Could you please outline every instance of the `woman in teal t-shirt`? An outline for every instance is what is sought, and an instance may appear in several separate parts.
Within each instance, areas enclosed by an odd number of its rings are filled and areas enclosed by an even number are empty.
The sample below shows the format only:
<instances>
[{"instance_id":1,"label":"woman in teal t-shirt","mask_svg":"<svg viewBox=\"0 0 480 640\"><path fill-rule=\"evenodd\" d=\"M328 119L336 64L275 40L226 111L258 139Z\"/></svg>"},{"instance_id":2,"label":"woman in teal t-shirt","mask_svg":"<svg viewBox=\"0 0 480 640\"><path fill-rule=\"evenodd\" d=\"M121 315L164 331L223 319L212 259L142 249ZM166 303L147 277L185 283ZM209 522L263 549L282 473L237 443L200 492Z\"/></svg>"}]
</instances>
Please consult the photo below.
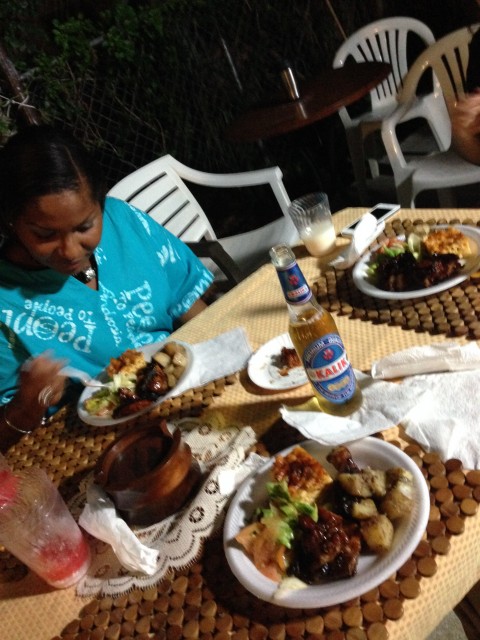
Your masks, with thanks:
<instances>
[{"instance_id":1,"label":"woman in teal t-shirt","mask_svg":"<svg viewBox=\"0 0 480 640\"><path fill-rule=\"evenodd\" d=\"M201 297L212 283L213 277L186 245L145 214L122 201L107 197L93 160L82 146L67 134L48 126L30 126L12 137L0 152L0 230L4 238L0 250L0 404L0 448L4 449L41 423L46 410L60 402L65 393L66 379L60 372L66 362L95 376L114 357L126 350L162 340L181 324L200 312L206 306Z\"/></svg>"}]
</instances>

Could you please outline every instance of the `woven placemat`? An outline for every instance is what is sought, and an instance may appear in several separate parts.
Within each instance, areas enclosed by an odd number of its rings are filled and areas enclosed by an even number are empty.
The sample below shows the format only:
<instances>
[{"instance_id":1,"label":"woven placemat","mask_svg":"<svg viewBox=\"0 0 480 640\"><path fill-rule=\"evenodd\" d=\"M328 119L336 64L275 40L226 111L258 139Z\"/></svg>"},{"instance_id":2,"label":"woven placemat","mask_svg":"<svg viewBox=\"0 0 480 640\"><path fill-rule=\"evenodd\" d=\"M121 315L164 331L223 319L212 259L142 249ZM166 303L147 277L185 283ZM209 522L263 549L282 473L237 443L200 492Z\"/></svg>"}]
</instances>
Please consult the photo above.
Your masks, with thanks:
<instances>
[{"instance_id":1,"label":"woven placemat","mask_svg":"<svg viewBox=\"0 0 480 640\"><path fill-rule=\"evenodd\" d=\"M399 301L374 298L367 295L358 290L353 281L352 270L336 270L332 267L327 267L313 285L313 289L320 303L330 312L378 324L388 324L419 332L427 332L433 335L443 334L452 337L464 337L468 339L480 339L480 271L476 273L459 285L436 294ZM461 221L457 219L430 219L426 222L418 219L396 219L386 226L385 233L375 242L380 242L386 238L410 233L416 225L461 224L473 226L480 226L468 217Z\"/></svg>"},{"instance_id":2,"label":"woven placemat","mask_svg":"<svg viewBox=\"0 0 480 640\"><path fill-rule=\"evenodd\" d=\"M436 574L437 558L449 552L451 537L463 534L465 519L477 512L480 499L480 471L464 471L459 460L441 461L437 454L425 453L417 444L403 444L405 451L419 466L429 486L431 499L429 522L423 538L410 558L394 575L374 589L344 604L325 608L303 610L287 609L261 601L244 589L230 571L225 557L221 537L209 540L200 559L192 566L169 575L159 584L146 590L136 590L118 597L107 597L91 600L54 640L80 640L84 638L135 638L142 640L153 637L171 640L198 638L221 640L283 640L287 637L308 637L332 640L384 640L388 639L387 621L399 620L403 614L405 601L419 597L422 581ZM256 448L261 453L271 453L300 440L299 433L283 423L278 423L262 440ZM389 441L401 447L400 440Z\"/></svg>"},{"instance_id":3,"label":"woven placemat","mask_svg":"<svg viewBox=\"0 0 480 640\"><path fill-rule=\"evenodd\" d=\"M80 421L75 407L65 407L52 417L47 424L27 435L8 450L8 462L15 471L37 466L43 468L59 489L62 495L67 502L77 494L80 483L94 467L99 457L109 444L127 429L163 418L179 418L199 415L214 402L215 398L223 394L226 386L233 384L237 379L237 373L227 377L223 377L200 387L192 389L177 397L167 400L141 416L117 425L101 427L92 427ZM0 545L0 582L10 582L22 579L29 570Z\"/></svg>"}]
</instances>

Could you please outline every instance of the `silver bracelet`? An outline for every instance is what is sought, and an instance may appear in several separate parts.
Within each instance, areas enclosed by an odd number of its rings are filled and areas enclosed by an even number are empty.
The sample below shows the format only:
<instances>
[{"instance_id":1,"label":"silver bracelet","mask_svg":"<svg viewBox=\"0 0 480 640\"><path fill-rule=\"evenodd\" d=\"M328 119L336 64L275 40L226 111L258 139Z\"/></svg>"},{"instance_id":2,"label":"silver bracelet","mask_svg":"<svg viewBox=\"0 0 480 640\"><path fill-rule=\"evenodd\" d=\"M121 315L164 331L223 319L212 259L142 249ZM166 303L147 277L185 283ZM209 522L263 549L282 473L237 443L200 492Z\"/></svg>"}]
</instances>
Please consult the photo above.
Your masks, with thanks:
<instances>
[{"instance_id":1,"label":"silver bracelet","mask_svg":"<svg viewBox=\"0 0 480 640\"><path fill-rule=\"evenodd\" d=\"M33 430L34 429L26 430L22 429L12 423L8 417L7 413L7 409L8 403L7 403L3 405L3 418L7 426L15 431L25 435L26 434L30 434Z\"/></svg>"}]
</instances>

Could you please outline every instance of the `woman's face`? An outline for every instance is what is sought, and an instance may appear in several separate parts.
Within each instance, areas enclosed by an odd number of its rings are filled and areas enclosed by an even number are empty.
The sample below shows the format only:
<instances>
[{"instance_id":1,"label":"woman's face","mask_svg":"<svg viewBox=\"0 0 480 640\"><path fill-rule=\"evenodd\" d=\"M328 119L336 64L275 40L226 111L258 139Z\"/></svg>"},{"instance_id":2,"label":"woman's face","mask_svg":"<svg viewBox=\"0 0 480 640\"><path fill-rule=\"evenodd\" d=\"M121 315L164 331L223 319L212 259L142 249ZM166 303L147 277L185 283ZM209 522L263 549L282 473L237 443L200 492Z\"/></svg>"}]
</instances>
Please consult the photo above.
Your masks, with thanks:
<instances>
[{"instance_id":1,"label":"woman's face","mask_svg":"<svg viewBox=\"0 0 480 640\"><path fill-rule=\"evenodd\" d=\"M90 266L90 257L101 239L102 225L102 211L99 203L92 200L89 189L83 184L79 191L65 191L40 197L28 205L24 212L13 224L15 239L36 263L64 274L72 275Z\"/></svg>"}]
</instances>

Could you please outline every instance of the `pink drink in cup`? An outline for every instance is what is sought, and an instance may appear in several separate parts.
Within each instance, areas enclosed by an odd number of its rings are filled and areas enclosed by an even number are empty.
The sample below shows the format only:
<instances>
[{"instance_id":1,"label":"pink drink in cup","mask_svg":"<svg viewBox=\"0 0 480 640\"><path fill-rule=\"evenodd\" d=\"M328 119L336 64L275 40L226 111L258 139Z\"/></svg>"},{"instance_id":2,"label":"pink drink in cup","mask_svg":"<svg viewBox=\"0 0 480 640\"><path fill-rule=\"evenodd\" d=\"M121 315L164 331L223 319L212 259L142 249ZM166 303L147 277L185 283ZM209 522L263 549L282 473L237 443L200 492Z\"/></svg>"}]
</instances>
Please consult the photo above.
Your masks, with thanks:
<instances>
[{"instance_id":1,"label":"pink drink in cup","mask_svg":"<svg viewBox=\"0 0 480 640\"><path fill-rule=\"evenodd\" d=\"M16 473L0 468L0 542L14 555L52 586L59 588L66 588L76 583L85 575L90 563L90 549L82 533L55 486L42 469L33 468L27 471Z\"/></svg>"}]
</instances>

